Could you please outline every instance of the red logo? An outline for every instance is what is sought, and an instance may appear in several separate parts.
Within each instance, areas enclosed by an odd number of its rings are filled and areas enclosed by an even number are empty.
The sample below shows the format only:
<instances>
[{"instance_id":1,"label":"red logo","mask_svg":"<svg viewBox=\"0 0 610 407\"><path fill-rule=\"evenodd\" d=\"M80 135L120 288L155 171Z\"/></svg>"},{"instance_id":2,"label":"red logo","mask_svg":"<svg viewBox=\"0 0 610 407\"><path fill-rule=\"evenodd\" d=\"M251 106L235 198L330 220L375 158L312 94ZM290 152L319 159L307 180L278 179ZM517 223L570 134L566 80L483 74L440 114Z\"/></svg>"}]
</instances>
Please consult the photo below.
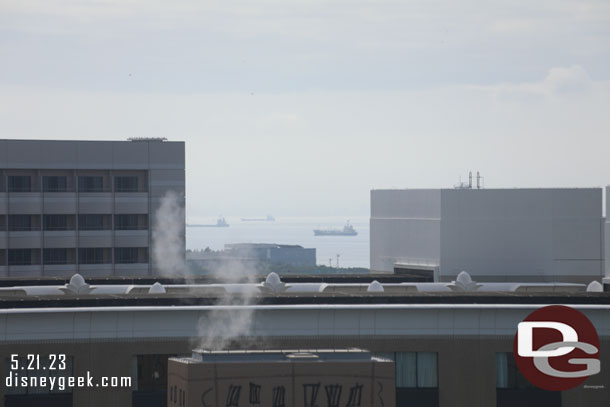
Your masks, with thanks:
<instances>
[{"instance_id":1,"label":"red logo","mask_svg":"<svg viewBox=\"0 0 610 407\"><path fill-rule=\"evenodd\" d=\"M533 312L519 324L513 347L516 363L522 375L535 386L545 390L556 391L566 390L578 386L590 376L599 373L600 369L599 354L599 339L595 328L588 318L580 312L567 306L554 305L541 308Z\"/></svg>"}]
</instances>

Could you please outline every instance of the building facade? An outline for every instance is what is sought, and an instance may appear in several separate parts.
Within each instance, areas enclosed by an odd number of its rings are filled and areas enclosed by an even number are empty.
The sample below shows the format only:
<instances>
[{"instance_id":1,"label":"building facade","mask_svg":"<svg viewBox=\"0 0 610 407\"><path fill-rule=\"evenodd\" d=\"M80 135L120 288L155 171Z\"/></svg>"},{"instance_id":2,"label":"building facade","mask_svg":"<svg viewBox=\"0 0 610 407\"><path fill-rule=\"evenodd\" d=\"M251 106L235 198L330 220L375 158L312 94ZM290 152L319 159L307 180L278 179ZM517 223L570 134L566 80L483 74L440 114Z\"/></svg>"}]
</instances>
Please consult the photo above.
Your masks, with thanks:
<instances>
[{"instance_id":1,"label":"building facade","mask_svg":"<svg viewBox=\"0 0 610 407\"><path fill-rule=\"evenodd\" d=\"M186 255L187 263L191 271L210 272L219 272L232 266L247 267L254 272L259 270L264 272L268 265L278 265L290 267L316 267L316 248L305 248L299 245L292 245L257 243L237 243L235 244L225 244L224 250L215 251L211 250L187 251Z\"/></svg>"},{"instance_id":2,"label":"building facade","mask_svg":"<svg viewBox=\"0 0 610 407\"><path fill-rule=\"evenodd\" d=\"M370 352L357 349L341 350L265 350L240 351L193 351L192 357L170 358L168 362L168 407L232 406L311 407L315 406L380 407L395 407L395 365L392 360L372 357Z\"/></svg>"},{"instance_id":3,"label":"building facade","mask_svg":"<svg viewBox=\"0 0 610 407\"><path fill-rule=\"evenodd\" d=\"M604 267L606 271L604 280L604 284L610 284L610 219L607 218L610 213L610 202L608 201L608 197L610 193L610 186L606 186L606 211L604 221L604 249L605 253L604 258Z\"/></svg>"},{"instance_id":4,"label":"building facade","mask_svg":"<svg viewBox=\"0 0 610 407\"><path fill-rule=\"evenodd\" d=\"M393 388L397 406L441 407L464 406L482 407L535 406L555 407L604 406L610 398L610 309L607 293L531 294L503 293L440 295L432 303L430 293L398 296L376 292L322 297L304 293L311 284L303 284L298 297L284 298L261 294L266 304L233 305L210 305L210 299L198 298L192 290L189 298L172 296L170 287L166 295L147 289L138 295L108 295L94 294L74 296L67 293L58 304L58 297L24 296L14 299L4 296L0 308L0 358L3 362L5 378L18 373L33 376L53 375L47 370L22 371L11 367L11 360L18 357L24 365L27 355L40 355L41 361L49 361L51 355L64 355L67 362L61 373L70 376L92 376L94 385L105 377L131 378L125 385L114 387L76 387L55 391L45 388L9 386L4 379L0 385L0 406L46 405L56 407L87 406L148 407L186 405L176 393L168 392L168 358L191 355L194 347L203 346L211 329L226 327L226 348L244 353L246 349L366 349L377 357L395 361L395 380ZM573 389L558 392L538 390L520 375L512 354L517 325L532 312L549 303L564 303L586 315L595 328L599 337L601 371ZM188 404L215 406L253 405L245 402L228 404L226 386L219 395L218 403ZM231 324L246 317L250 322L237 329ZM267 369L258 369L258 379L272 376ZM236 284L231 291L236 295L245 286ZM371 405L363 398L361 403L350 405L363 407ZM341 406L347 405L348 395L343 395ZM91 295L96 299L96 304L86 301ZM237 370L233 377L245 375ZM322 380L316 375L314 383Z\"/></svg>"},{"instance_id":5,"label":"building facade","mask_svg":"<svg viewBox=\"0 0 610 407\"><path fill-rule=\"evenodd\" d=\"M601 281L604 276L604 227L602 215L602 188L585 188L581 189L456 189L372 190L371 196L370 244L372 272L405 272L435 281L451 281L463 270L481 281L553 281L580 282Z\"/></svg>"},{"instance_id":6,"label":"building facade","mask_svg":"<svg viewBox=\"0 0 610 407\"><path fill-rule=\"evenodd\" d=\"M77 272L85 276L136 276L155 275L158 271L152 261L153 231L156 211L167 191L174 191L179 198L179 205L184 207L185 176L184 169L184 143L147 139L129 141L74 141L0 140L0 277L69 276Z\"/></svg>"}]
</instances>

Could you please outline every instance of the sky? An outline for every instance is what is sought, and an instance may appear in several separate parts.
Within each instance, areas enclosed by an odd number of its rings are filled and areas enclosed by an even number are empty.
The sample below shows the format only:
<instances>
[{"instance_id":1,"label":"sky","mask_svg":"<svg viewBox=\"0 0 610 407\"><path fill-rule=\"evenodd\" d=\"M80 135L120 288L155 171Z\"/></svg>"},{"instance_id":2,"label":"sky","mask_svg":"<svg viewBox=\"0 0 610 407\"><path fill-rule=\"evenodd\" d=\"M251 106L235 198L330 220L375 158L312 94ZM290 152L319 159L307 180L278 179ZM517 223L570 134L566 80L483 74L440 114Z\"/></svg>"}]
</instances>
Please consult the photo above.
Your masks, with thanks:
<instances>
[{"instance_id":1,"label":"sky","mask_svg":"<svg viewBox=\"0 0 610 407\"><path fill-rule=\"evenodd\" d=\"M253 0L218 1L196 0L0 0L0 138L121 140L131 137L165 137L186 142L187 220L211 216L367 216L371 188L450 188L471 171L481 171L487 187L590 187L610 185L610 1L518 0L475 1L395 0Z\"/></svg>"}]
</instances>

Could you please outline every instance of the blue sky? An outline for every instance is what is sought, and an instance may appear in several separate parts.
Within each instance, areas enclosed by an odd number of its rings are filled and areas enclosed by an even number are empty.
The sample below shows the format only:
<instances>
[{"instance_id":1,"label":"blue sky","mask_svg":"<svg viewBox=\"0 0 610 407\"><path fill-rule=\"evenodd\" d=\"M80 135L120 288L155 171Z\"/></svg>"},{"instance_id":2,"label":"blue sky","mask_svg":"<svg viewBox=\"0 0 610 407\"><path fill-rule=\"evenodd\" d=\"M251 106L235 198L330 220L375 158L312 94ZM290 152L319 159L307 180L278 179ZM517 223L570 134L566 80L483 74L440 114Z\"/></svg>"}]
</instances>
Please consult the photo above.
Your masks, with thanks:
<instances>
[{"instance_id":1,"label":"blue sky","mask_svg":"<svg viewBox=\"0 0 610 407\"><path fill-rule=\"evenodd\" d=\"M288 1L20 0L0 0L0 131L3 138L123 139L133 136L158 136L187 141L187 217L194 218L218 215L367 215L369 189L389 187L450 187L470 169L482 171L488 187L601 186L610 183L610 114L610 4L606 1Z\"/></svg>"}]
</instances>

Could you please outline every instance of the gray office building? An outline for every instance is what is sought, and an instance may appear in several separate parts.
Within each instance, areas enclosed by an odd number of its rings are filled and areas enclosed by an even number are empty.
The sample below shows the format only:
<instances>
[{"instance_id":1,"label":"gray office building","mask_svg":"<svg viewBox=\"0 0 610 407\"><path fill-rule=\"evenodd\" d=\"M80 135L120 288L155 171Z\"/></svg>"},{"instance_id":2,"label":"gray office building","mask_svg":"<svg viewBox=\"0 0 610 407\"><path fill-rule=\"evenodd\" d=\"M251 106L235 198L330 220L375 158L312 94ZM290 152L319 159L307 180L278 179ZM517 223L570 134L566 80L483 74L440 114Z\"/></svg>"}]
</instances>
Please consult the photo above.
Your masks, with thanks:
<instances>
[{"instance_id":1,"label":"gray office building","mask_svg":"<svg viewBox=\"0 0 610 407\"><path fill-rule=\"evenodd\" d=\"M185 175L184 156L185 147L183 142L170 142L157 139L135 139L128 141L78 141L0 140L0 277L69 276L77 272L85 276L144 276L157 274L152 255L155 214L164 196L170 191L176 192L178 206L184 208ZM184 231L184 215L182 210L178 230Z\"/></svg>"},{"instance_id":2,"label":"gray office building","mask_svg":"<svg viewBox=\"0 0 610 407\"><path fill-rule=\"evenodd\" d=\"M593 280L601 281L604 276L604 219L602 213L602 188L476 189L461 188L457 189L421 189L371 190L370 251L371 271L406 273L432 281L452 281L463 270L481 281L555 281L587 283Z\"/></svg>"}]
</instances>

